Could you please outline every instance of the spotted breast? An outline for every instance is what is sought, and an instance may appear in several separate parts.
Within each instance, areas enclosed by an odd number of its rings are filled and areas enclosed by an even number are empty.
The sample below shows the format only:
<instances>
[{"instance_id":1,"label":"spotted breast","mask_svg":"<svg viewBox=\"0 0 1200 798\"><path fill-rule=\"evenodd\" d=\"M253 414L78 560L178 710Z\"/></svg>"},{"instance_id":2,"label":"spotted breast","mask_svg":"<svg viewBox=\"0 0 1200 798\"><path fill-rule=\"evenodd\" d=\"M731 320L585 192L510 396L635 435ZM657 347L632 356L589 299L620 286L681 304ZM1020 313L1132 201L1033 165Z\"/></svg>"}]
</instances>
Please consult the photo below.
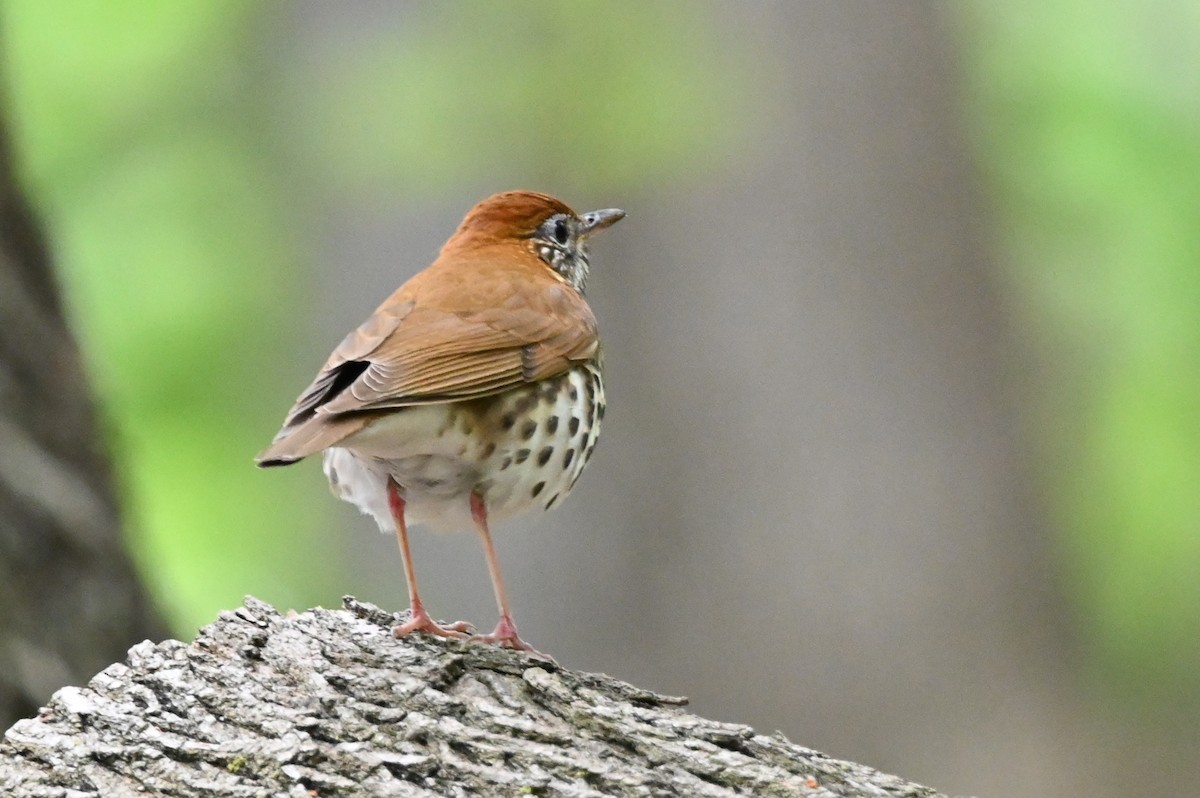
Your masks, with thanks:
<instances>
[{"instance_id":1,"label":"spotted breast","mask_svg":"<svg viewBox=\"0 0 1200 798\"><path fill-rule=\"evenodd\" d=\"M448 405L417 406L382 417L324 454L324 470L336 495L374 517L383 532L394 528L384 490L388 477L396 480L413 523L424 523L438 530L470 526L467 497L474 491L484 499L491 519L504 519L535 508L549 509L564 499L580 477L596 445L605 408L603 381L598 360L572 369L562 375L490 397Z\"/></svg>"},{"instance_id":2,"label":"spotted breast","mask_svg":"<svg viewBox=\"0 0 1200 798\"><path fill-rule=\"evenodd\" d=\"M255 458L262 467L286 466L323 451L325 472L336 494L374 517L382 529L396 532L409 592L410 619L393 630L398 637L417 632L448 637L464 636L467 623L436 623L420 601L407 533L408 522L423 522L436 528L474 528L480 536L501 616L493 632L472 639L533 651L516 633L488 522L560 503L577 481L595 446L604 405L597 320L585 298L591 237L625 217L624 211L611 207L579 214L557 198L539 192L513 191L493 195L472 207L432 264L406 281L338 345L292 406L273 442Z\"/></svg>"}]
</instances>

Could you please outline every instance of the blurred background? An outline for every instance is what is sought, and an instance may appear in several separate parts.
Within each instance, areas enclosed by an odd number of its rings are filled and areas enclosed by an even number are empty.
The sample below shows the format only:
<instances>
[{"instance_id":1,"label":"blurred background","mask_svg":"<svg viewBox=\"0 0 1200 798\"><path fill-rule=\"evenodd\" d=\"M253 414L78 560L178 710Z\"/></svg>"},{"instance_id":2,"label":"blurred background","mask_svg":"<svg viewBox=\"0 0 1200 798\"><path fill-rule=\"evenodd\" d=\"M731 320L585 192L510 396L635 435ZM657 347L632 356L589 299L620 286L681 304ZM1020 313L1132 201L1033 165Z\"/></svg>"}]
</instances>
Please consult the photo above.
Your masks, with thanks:
<instances>
[{"instance_id":1,"label":"blurred background","mask_svg":"<svg viewBox=\"0 0 1200 798\"><path fill-rule=\"evenodd\" d=\"M406 597L395 540L328 494L317 462L262 473L251 462L332 347L402 281L429 263L471 204L495 191L530 187L559 195L579 210L620 205L630 217L595 243L589 295L605 340L608 413L599 453L564 508L506 525L496 538L522 634L568 667L604 671L647 687L691 696L697 713L743 723L955 793L991 796L1186 794L1200 772L1200 5L1169 1L850 4L835 2L471 3L8 0L0 15L5 116L16 174L43 232L84 368L113 468L124 540L155 608L120 649L153 627L155 611L183 640L250 593L285 607L336 606L343 592L399 610ZM496 613L476 536L414 535L425 600L435 616L490 627ZM0 645L27 667L45 618ZM108 656L75 673L39 671L45 693L102 667ZM11 307L0 324L22 350ZM12 430L0 424L0 449L16 452ZM53 407L28 417L53 428Z\"/></svg>"}]
</instances>

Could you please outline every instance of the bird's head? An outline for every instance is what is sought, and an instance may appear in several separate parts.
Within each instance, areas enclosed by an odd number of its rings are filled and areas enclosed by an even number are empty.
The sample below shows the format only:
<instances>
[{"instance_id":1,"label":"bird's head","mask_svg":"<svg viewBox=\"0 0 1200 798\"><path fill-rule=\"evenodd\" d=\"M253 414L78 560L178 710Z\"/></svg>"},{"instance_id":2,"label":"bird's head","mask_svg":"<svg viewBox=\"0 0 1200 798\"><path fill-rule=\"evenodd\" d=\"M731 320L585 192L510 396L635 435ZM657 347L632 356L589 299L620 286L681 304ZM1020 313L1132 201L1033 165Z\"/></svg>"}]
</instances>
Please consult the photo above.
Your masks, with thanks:
<instances>
[{"instance_id":1,"label":"bird's head","mask_svg":"<svg viewBox=\"0 0 1200 798\"><path fill-rule=\"evenodd\" d=\"M512 242L524 248L567 281L579 292L583 293L589 271L587 241L590 235L610 226L626 215L621 209L604 209L578 214L563 202L549 195L527 191L513 191L493 195L477 204L466 216L444 249Z\"/></svg>"}]
</instances>

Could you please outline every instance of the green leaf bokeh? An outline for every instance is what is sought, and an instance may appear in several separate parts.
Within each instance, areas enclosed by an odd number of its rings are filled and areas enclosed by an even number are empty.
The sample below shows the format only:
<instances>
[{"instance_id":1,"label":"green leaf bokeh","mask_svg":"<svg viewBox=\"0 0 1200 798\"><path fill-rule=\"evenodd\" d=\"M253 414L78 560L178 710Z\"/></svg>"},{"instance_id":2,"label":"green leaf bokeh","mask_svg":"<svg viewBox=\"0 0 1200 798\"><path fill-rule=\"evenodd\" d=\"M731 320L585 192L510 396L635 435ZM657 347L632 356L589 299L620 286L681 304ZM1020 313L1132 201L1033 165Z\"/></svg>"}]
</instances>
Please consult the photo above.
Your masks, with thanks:
<instances>
[{"instance_id":1,"label":"green leaf bokeh","mask_svg":"<svg viewBox=\"0 0 1200 798\"><path fill-rule=\"evenodd\" d=\"M297 504L286 480L255 480L250 458L284 407L265 376L283 345L280 323L292 290L282 276L296 256L282 217L279 182L245 118L256 99L243 77L246 30L256 7L236 2L132 2L95 4L21 2L5 5L4 26L8 91L25 178L47 225L76 326L110 422L127 498L126 510L143 573L181 630L209 621L217 606L236 604L244 593L261 589L283 604L304 605L313 587L285 579L277 569L330 557L330 543L313 533L320 517Z\"/></svg>"},{"instance_id":2,"label":"green leaf bokeh","mask_svg":"<svg viewBox=\"0 0 1200 798\"><path fill-rule=\"evenodd\" d=\"M1101 5L1021 2L1002 5L976 3L964 9L964 59L972 97L970 121L989 188L1010 288L1023 308L1022 336L1040 360L1033 429L1042 459L1043 490L1061 535L1062 560L1090 655L1086 659L1094 683L1152 705L1190 705L1185 695L1197 695L1200 625L1200 402L1200 152L1200 11L1194 4L1117 2Z\"/></svg>"}]
</instances>

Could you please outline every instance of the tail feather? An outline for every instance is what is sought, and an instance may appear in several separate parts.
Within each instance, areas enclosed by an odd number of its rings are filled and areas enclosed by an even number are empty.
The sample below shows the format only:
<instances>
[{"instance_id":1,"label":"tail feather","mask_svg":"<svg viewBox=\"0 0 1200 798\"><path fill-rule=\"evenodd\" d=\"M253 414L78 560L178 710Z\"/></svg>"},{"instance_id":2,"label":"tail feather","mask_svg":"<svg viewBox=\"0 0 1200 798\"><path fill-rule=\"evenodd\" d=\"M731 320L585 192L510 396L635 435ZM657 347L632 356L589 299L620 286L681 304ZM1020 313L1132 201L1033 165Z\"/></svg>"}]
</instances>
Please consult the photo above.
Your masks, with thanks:
<instances>
[{"instance_id":1,"label":"tail feather","mask_svg":"<svg viewBox=\"0 0 1200 798\"><path fill-rule=\"evenodd\" d=\"M290 465L318 452L335 445L342 440L360 430L374 418L373 414L360 414L333 416L319 414L294 427L282 429L272 444L255 458L257 466L265 468Z\"/></svg>"}]
</instances>

